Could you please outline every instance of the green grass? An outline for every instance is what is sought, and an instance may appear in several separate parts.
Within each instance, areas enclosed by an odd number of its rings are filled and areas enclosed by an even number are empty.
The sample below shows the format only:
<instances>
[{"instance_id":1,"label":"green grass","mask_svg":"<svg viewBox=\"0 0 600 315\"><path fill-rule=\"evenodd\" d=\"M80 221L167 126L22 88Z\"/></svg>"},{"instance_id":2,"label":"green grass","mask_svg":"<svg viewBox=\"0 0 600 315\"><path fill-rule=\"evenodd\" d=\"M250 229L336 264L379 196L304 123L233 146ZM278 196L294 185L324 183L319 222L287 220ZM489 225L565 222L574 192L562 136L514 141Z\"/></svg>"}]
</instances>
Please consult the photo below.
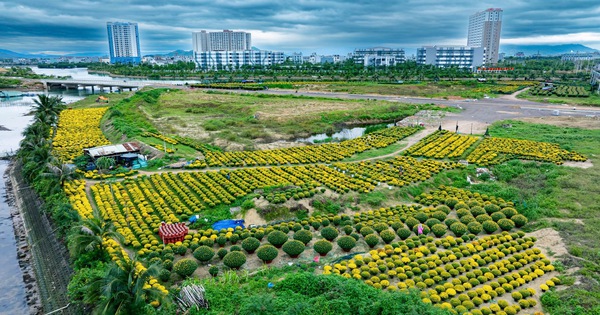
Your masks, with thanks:
<instances>
[{"instance_id":1,"label":"green grass","mask_svg":"<svg viewBox=\"0 0 600 315\"><path fill-rule=\"evenodd\" d=\"M391 154L407 146L406 142L400 141L402 142L395 143L391 145L384 148L378 149L373 149L365 151L344 159L340 162L353 162L367 159L371 158L375 158L386 155Z\"/></svg>"},{"instance_id":2,"label":"green grass","mask_svg":"<svg viewBox=\"0 0 600 315\"><path fill-rule=\"evenodd\" d=\"M519 94L518 97L519 98L525 99L538 102L556 104L582 105L600 106L600 94L595 93L591 93L590 97L569 97L547 96L542 96L532 95L528 91Z\"/></svg>"},{"instance_id":3,"label":"green grass","mask_svg":"<svg viewBox=\"0 0 600 315\"><path fill-rule=\"evenodd\" d=\"M285 314L319 315L336 314L382 314L409 314L438 315L449 314L448 312L423 303L416 291L409 294L379 290L367 285L361 281L335 276L326 276L312 274L317 265L313 263L309 265L300 264L296 266L280 268L263 268L250 277L244 274L236 274L229 271L216 279L198 280L187 280L192 282L201 283L206 290L206 297L211 306L209 310L196 311L192 309L189 314L254 314L258 315Z\"/></svg>"}]
</instances>

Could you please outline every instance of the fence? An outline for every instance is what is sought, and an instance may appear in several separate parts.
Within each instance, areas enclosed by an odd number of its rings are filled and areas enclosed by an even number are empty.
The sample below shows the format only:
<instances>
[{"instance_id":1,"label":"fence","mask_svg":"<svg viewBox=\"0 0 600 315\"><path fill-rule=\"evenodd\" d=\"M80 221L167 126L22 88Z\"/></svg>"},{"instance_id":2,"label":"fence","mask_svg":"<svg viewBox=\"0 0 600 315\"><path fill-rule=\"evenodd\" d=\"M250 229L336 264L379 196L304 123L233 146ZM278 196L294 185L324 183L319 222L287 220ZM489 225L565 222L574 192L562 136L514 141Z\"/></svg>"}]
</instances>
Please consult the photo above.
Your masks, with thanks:
<instances>
[{"instance_id":1,"label":"fence","mask_svg":"<svg viewBox=\"0 0 600 315\"><path fill-rule=\"evenodd\" d=\"M78 314L82 312L74 305L70 304L67 294L67 287L72 274L72 270L69 264L69 255L66 248L56 235L53 225L42 211L43 203L35 191L25 181L21 174L22 164L16 161L12 171L13 184L17 205L20 207L27 232L27 238L32 257L32 262L37 279L42 306L44 313L63 314Z\"/></svg>"}]
</instances>

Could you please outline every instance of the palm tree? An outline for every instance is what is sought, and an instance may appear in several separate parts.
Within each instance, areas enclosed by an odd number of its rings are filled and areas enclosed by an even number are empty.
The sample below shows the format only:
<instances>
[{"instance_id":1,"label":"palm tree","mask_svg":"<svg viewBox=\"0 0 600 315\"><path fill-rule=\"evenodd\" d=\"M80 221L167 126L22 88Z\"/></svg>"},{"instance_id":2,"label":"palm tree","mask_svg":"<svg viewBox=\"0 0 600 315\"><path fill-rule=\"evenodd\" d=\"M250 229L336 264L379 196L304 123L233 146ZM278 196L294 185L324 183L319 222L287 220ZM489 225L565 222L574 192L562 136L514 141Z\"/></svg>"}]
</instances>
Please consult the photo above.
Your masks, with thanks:
<instances>
[{"instance_id":1,"label":"palm tree","mask_svg":"<svg viewBox=\"0 0 600 315\"><path fill-rule=\"evenodd\" d=\"M60 112L65 108L64 104L61 97L55 96L50 96L41 94L38 95L38 99L34 100L35 106L34 104L33 110L35 117L43 121L48 122L50 126L56 126Z\"/></svg>"},{"instance_id":2,"label":"palm tree","mask_svg":"<svg viewBox=\"0 0 600 315\"><path fill-rule=\"evenodd\" d=\"M96 280L88 284L88 295L85 299L95 303L99 302L93 313L97 314L138 314L145 305L151 301L157 301L162 302L165 297L161 291L153 287L148 287L147 283L153 278L156 278L160 269L157 264L150 265L147 269L139 271L136 267L139 263L136 258L133 259L122 259L117 263L111 263L104 278Z\"/></svg>"},{"instance_id":3,"label":"palm tree","mask_svg":"<svg viewBox=\"0 0 600 315\"><path fill-rule=\"evenodd\" d=\"M116 232L113 223L110 221L105 221L97 209L93 210L92 217L88 218L83 218L78 225L72 228L72 232L68 237L68 246L73 258L85 252L89 252L97 250L104 251L103 240L105 238L112 238L122 242L124 241L123 236Z\"/></svg>"}]
</instances>

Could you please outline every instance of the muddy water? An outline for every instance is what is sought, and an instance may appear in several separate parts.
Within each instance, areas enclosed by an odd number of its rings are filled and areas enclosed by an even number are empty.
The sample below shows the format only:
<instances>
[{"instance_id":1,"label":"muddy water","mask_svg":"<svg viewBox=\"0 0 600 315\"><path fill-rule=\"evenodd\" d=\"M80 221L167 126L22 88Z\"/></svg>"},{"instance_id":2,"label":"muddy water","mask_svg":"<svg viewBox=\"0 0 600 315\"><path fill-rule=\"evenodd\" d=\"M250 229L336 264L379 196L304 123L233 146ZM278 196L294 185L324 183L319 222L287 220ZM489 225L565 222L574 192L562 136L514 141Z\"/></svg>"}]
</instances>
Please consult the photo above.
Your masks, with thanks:
<instances>
[{"instance_id":1,"label":"muddy water","mask_svg":"<svg viewBox=\"0 0 600 315\"><path fill-rule=\"evenodd\" d=\"M16 247L16 242L13 230L13 226L4 178L0 177L0 280L0 310L0 314L26 314L30 311L27 306L25 285L23 281L23 275L18 262ZM0 175L4 175L8 166L8 161L0 160Z\"/></svg>"}]
</instances>

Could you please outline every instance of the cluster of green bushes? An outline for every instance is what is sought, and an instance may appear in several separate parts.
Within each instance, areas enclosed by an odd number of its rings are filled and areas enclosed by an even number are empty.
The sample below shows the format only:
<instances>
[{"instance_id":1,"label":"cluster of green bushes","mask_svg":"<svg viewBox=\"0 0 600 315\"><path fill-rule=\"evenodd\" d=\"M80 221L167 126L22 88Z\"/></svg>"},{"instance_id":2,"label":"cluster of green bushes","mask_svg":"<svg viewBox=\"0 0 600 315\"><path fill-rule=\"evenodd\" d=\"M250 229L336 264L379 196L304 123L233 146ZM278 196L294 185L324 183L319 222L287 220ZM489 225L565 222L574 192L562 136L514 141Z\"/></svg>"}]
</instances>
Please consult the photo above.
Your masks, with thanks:
<instances>
[{"instance_id":1,"label":"cluster of green bushes","mask_svg":"<svg viewBox=\"0 0 600 315\"><path fill-rule=\"evenodd\" d=\"M544 88L541 86L536 86L530 89L530 95L541 96L547 96L570 97L589 97L590 93L587 89L582 86L575 86L560 85L552 87Z\"/></svg>"}]
</instances>

